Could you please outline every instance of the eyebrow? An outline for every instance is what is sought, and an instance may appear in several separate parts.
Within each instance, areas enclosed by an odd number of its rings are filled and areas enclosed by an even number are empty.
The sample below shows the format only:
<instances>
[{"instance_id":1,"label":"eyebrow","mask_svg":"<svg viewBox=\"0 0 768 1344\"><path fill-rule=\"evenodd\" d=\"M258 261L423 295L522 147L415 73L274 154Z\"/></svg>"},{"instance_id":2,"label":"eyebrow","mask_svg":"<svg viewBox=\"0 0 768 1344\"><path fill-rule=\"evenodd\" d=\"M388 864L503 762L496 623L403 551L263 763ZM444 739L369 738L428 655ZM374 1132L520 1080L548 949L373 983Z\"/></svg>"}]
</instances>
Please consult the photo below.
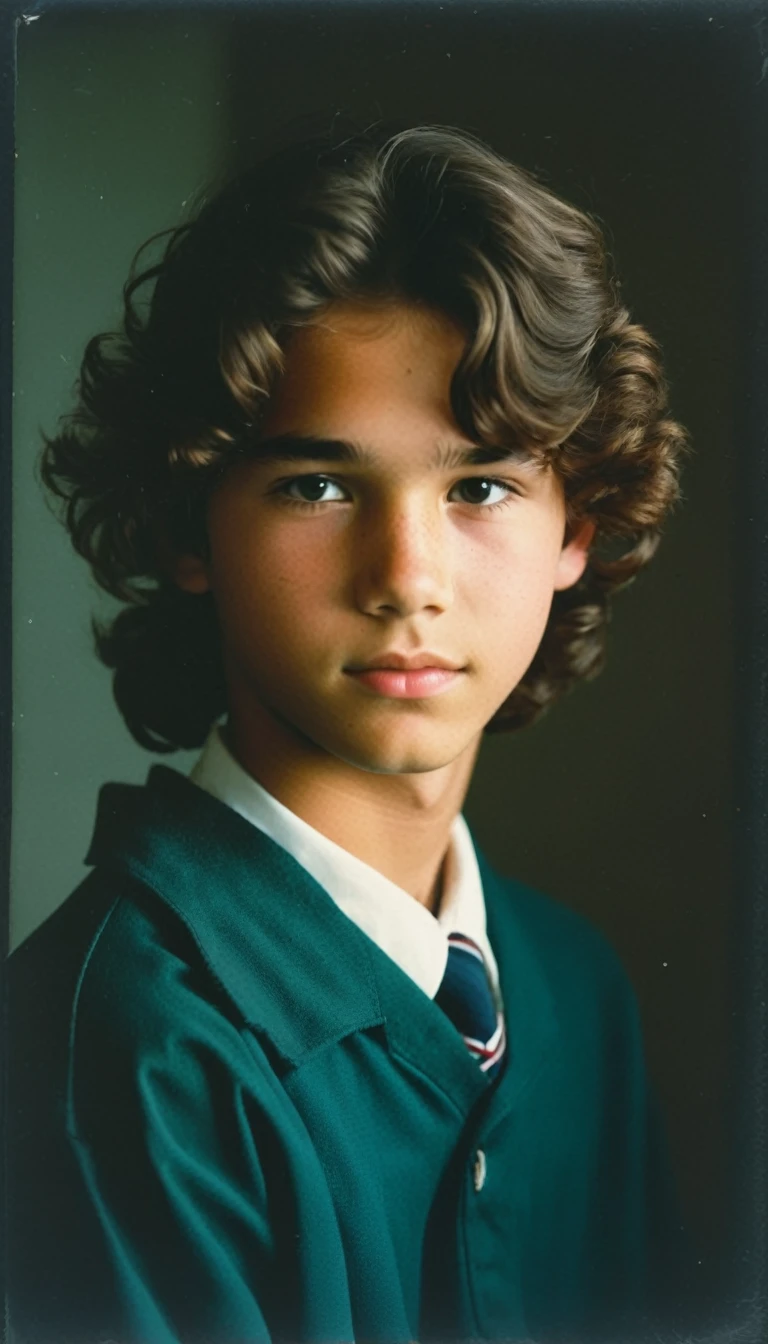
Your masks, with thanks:
<instances>
[{"instance_id":1,"label":"eyebrow","mask_svg":"<svg viewBox=\"0 0 768 1344\"><path fill-rule=\"evenodd\" d=\"M254 444L250 454L259 461L282 462L321 461L368 467L376 466L381 459L373 450L355 441L306 434L287 433L269 437ZM447 443L439 443L434 457L429 464L430 469L446 470L500 463L522 463L531 461L531 455L521 447L503 448L496 446L462 445Z\"/></svg>"}]
</instances>

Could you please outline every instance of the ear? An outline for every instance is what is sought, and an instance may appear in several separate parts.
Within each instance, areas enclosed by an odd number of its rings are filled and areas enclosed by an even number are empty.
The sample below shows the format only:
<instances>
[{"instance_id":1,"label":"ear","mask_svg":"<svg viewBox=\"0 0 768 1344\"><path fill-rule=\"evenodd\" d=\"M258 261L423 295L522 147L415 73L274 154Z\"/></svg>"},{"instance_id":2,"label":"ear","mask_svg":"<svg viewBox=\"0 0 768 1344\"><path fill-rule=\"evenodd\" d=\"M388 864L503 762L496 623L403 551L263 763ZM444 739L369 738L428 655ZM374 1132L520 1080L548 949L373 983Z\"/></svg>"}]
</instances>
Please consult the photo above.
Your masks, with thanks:
<instances>
[{"instance_id":1,"label":"ear","mask_svg":"<svg viewBox=\"0 0 768 1344\"><path fill-rule=\"evenodd\" d=\"M574 585L582 576L587 565L589 549L596 531L596 524L590 520L582 520L569 529L569 538L564 544L557 562L554 587L556 591L564 590Z\"/></svg>"},{"instance_id":2,"label":"ear","mask_svg":"<svg viewBox=\"0 0 768 1344\"><path fill-rule=\"evenodd\" d=\"M208 567L203 559L193 554L181 554L173 557L168 567L169 575L177 586L184 591L191 594L202 594L210 590L211 584Z\"/></svg>"},{"instance_id":3,"label":"ear","mask_svg":"<svg viewBox=\"0 0 768 1344\"><path fill-rule=\"evenodd\" d=\"M159 523L153 529L155 554L159 567L164 576L181 589L191 594L201 594L209 591L211 584L209 570L204 560L193 553L179 553L172 545L166 528Z\"/></svg>"}]
</instances>

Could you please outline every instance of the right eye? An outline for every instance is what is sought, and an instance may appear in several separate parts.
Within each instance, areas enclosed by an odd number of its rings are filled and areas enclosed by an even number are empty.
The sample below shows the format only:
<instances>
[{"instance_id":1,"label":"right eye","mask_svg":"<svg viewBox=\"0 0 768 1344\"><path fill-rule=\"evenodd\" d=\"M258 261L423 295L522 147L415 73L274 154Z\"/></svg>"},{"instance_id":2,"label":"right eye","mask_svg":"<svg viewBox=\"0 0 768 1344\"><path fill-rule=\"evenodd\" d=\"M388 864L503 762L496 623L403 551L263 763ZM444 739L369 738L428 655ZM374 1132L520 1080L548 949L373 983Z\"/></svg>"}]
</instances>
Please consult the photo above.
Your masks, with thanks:
<instances>
[{"instance_id":1,"label":"right eye","mask_svg":"<svg viewBox=\"0 0 768 1344\"><path fill-rule=\"evenodd\" d=\"M340 486L330 478L321 474L309 474L290 478L279 483L274 492L282 495L292 503L310 505L320 503L331 502L344 497ZM338 495L330 497L327 493L329 487L340 492Z\"/></svg>"}]
</instances>

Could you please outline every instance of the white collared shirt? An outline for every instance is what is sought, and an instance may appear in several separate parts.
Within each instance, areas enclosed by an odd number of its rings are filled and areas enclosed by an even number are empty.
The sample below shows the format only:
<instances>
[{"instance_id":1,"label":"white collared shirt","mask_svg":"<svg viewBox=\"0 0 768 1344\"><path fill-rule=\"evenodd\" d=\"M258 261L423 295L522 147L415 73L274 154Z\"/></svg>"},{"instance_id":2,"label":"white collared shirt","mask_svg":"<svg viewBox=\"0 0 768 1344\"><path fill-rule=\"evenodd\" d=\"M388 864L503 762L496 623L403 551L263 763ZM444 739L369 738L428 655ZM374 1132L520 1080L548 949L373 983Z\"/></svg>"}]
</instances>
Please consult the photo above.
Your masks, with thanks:
<instances>
[{"instance_id":1,"label":"white collared shirt","mask_svg":"<svg viewBox=\"0 0 768 1344\"><path fill-rule=\"evenodd\" d=\"M282 804L239 765L223 741L218 725L212 727L201 755L189 775L192 782L221 800L290 853L311 875L349 918L430 997L434 998L442 980L447 960L449 932L462 932L476 942L485 957L491 983L498 1000L498 970L487 936L484 897L475 851L466 822L460 813L453 821L443 874L443 887L439 911L436 916L401 887L324 835Z\"/></svg>"}]
</instances>

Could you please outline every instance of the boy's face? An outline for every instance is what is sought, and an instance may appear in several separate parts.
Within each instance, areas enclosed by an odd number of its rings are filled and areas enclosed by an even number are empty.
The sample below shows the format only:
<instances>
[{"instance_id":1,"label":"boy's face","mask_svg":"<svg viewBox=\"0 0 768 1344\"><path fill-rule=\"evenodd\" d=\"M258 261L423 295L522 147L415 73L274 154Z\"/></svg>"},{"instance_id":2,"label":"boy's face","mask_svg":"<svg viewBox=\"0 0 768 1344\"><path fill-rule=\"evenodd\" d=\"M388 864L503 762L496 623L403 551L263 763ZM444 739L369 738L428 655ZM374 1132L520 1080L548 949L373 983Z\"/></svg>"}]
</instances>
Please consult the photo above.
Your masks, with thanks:
<instances>
[{"instance_id":1,"label":"boy's face","mask_svg":"<svg viewBox=\"0 0 768 1344\"><path fill-rule=\"evenodd\" d=\"M325 442L284 445L284 455L242 461L228 472L209 505L210 560L182 557L176 580L189 591L213 590L221 624L232 723L255 722L265 714L315 755L319 751L367 772L410 773L437 770L476 745L484 726L523 676L539 645L555 590L572 585L582 573L593 528L586 523L564 547L565 509L560 480L525 459L470 465L447 460L474 447L455 422L449 399L450 380L463 349L464 335L442 314L389 305L337 304L312 326L296 330L286 351L286 368L261 427L262 446L279 435ZM360 676L364 665L390 663L393 652L408 659L431 653L455 671ZM326 441L357 446L359 460L342 460Z\"/></svg>"}]
</instances>

